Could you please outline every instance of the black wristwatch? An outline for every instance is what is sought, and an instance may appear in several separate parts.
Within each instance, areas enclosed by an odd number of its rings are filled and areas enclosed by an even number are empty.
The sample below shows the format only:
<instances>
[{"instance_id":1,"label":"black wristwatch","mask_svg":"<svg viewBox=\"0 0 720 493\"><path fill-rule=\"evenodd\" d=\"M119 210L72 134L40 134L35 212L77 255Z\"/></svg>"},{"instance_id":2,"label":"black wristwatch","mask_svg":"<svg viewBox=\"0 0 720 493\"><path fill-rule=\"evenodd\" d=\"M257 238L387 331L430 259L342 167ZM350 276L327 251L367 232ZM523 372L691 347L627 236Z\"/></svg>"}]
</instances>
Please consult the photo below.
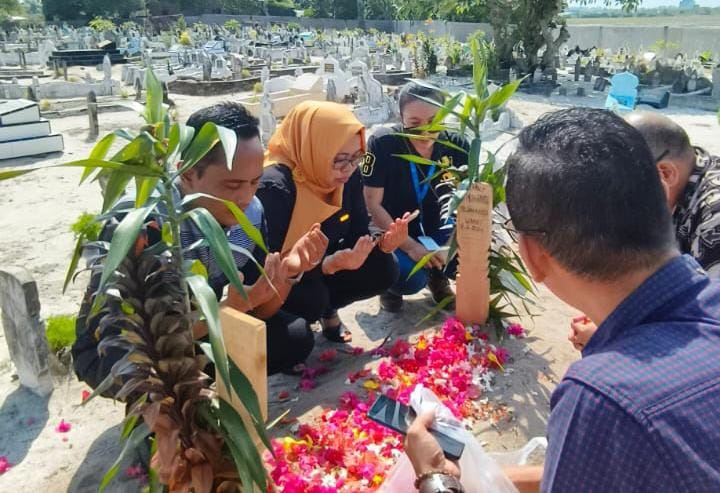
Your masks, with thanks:
<instances>
[{"instance_id":1,"label":"black wristwatch","mask_svg":"<svg viewBox=\"0 0 720 493\"><path fill-rule=\"evenodd\" d=\"M419 484L419 493L464 493L464 489L459 480L455 477L450 475L439 473L435 473L424 478Z\"/></svg>"}]
</instances>

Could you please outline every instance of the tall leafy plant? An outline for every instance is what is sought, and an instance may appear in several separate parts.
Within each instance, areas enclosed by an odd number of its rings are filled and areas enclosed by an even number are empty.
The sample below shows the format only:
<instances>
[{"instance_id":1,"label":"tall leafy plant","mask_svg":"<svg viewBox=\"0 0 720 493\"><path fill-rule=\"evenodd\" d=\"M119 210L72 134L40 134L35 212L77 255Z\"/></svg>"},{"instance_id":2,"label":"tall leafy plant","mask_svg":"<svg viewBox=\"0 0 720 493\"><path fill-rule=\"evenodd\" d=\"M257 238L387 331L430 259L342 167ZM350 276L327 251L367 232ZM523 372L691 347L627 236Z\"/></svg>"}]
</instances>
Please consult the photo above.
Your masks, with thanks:
<instances>
[{"instance_id":1,"label":"tall leafy plant","mask_svg":"<svg viewBox=\"0 0 720 493\"><path fill-rule=\"evenodd\" d=\"M528 273L514 248L514 240L506 227L508 220L505 204L505 184L506 170L503 163L496 160L496 154L483 147L482 125L487 115L496 114L515 93L522 80L518 80L501 87L491 94L488 90L488 71L483 52L477 39L471 39L471 51L473 55L473 77L474 93L462 91L452 96L446 92L421 80L415 82L444 93L447 99L443 104L429 98L419 98L440 109L429 124L415 129L422 132L433 133L453 131L470 137L470 147L468 151L448 141L438 140L437 144L468 154L467 165L457 169L452 167L444 160L435 161L412 154L398 155L411 163L437 167L438 171L425 180L429 182L439 176L452 176L455 188L447 208L442 212L444 221L454 216L472 184L478 182L487 182L493 189L493 224L489 262L490 296L490 320L496 327L499 335L503 333L502 319L530 312L529 304L533 304L533 286ZM457 254L456 230L453 230L447 249L449 263ZM429 254L420 260L411 271L409 278L425 266L433 254ZM409 139L426 139L435 138L423 134L401 134ZM442 303L423 320L431 317L442 308ZM452 116L456 122L446 121Z\"/></svg>"},{"instance_id":2,"label":"tall leafy plant","mask_svg":"<svg viewBox=\"0 0 720 493\"><path fill-rule=\"evenodd\" d=\"M201 245L183 246L180 238L181 222L192 221L202 232L220 267L236 290L245 294L226 235L209 211L192 205L202 194L180 197L173 185L216 145L222 144L228 166L232 163L237 140L234 132L208 122L198 131L179 123L172 123L162 102L162 87L150 68L146 76L147 105L135 105L146 121L140 131L116 130L99 141L88 158L55 166L84 168L80 182L98 180L103 188L103 207L96 220L120 219L108 245L90 241L86 234L92 227L80 230L64 287L74 277L84 246L102 246L106 254L96 266L99 283L91 316L99 318L100 352L119 347L127 354L113 366L109 377L93 392L92 397L109 391L129 404L122 434L125 445L123 454L154 433L150 486L177 491L252 491L255 485L265 492L268 486L267 475L252 436L253 430L270 451L258 399L250 383L226 352L219 320L219 306L202 263L184 260L186 252ZM218 397L205 370L208 362L214 363L219 380L243 403L252 424L249 429L234 407ZM250 238L266 251L261 234L233 202L223 201ZM195 345L192 328L202 318L207 326L210 342ZM163 240L143 249L144 231L156 227ZM134 204L117 202L132 180L136 191ZM0 180L12 178L41 168L0 170ZM119 469L120 457L101 481L102 491Z\"/></svg>"}]
</instances>

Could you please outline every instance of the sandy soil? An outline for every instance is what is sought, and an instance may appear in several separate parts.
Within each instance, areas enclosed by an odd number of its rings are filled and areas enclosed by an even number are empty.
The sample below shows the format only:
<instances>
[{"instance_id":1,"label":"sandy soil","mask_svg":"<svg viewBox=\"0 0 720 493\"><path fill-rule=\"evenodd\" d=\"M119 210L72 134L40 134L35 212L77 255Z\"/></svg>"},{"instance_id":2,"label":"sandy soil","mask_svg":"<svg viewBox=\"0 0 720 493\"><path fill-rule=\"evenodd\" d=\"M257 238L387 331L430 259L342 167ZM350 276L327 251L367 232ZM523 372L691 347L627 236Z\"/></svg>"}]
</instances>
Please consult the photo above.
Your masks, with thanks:
<instances>
[{"instance_id":1,"label":"sandy soil","mask_svg":"<svg viewBox=\"0 0 720 493\"><path fill-rule=\"evenodd\" d=\"M71 375L57 376L55 390L49 399L38 398L18 386L2 332L0 332L0 455L6 455L15 466L0 478L0 491L95 492L102 475L118 454L117 436L125 407L103 399L97 399L85 407L78 407L84 387ZM55 169L0 183L0 266L22 266L31 271L38 283L43 315L75 313L86 282L82 277L63 295L61 289L73 242L69 226L82 211L98 211L101 201L97 185L76 186L81 171L74 169ZM491 451L515 450L533 436L545 435L550 393L567 368L579 356L566 340L568 320L575 312L541 287L538 294L542 310L534 320L526 318L521 321L529 331L529 338L507 342L513 361L507 366L513 370L497 377L495 391L487 396L495 406L507 406L510 418L497 423L479 423L477 436ZM300 393L294 388L298 380L288 377L270 378L270 418L290 407L292 416L306 419L323 406L336 404L338 396L347 389L344 382L347 374L373 362L369 356L353 356L342 354L331 365L331 372L320 378L320 386L312 392ZM416 328L415 324L431 307L422 293L409 300L402 315L391 315L380 311L376 298L344 309L341 315L356 337L353 345L374 348L392 331L392 337L404 337L437 324L439 319ZM57 163L87 156L94 143L87 141L87 119L83 115L52 120L53 130L65 135L65 154L0 163L0 167L45 163ZM696 111L666 112L688 129L694 141L716 153L720 152L715 114ZM546 98L521 96L510 104L526 125L541 114L562 106L581 104L600 107L604 98ZM119 127L139 128L140 119L130 112L100 114L101 135ZM179 118L183 120L200 107L232 97L200 98L173 96L179 107ZM110 491L136 491L139 485L122 474ZM72 424L72 429L63 435L54 430L62 418ZM277 393L289 390L292 397L289 401L277 402ZM318 352L329 345L318 335ZM504 136L490 144L495 147L508 138ZM288 429L280 427L274 433L283 435Z\"/></svg>"}]
</instances>

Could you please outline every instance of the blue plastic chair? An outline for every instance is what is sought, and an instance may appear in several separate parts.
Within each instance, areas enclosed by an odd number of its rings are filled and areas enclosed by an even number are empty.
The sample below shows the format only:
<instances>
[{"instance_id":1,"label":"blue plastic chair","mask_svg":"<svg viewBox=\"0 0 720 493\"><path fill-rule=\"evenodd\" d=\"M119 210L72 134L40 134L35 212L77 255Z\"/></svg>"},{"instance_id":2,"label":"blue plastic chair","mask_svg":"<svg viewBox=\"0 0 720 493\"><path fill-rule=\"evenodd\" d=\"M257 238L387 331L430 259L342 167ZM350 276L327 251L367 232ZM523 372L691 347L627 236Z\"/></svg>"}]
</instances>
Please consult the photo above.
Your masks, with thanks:
<instances>
[{"instance_id":1,"label":"blue plastic chair","mask_svg":"<svg viewBox=\"0 0 720 493\"><path fill-rule=\"evenodd\" d=\"M639 80L637 76L629 72L623 72L615 75L611 78L611 88L605 103L606 109L633 111L636 105L638 97L638 90Z\"/></svg>"}]
</instances>

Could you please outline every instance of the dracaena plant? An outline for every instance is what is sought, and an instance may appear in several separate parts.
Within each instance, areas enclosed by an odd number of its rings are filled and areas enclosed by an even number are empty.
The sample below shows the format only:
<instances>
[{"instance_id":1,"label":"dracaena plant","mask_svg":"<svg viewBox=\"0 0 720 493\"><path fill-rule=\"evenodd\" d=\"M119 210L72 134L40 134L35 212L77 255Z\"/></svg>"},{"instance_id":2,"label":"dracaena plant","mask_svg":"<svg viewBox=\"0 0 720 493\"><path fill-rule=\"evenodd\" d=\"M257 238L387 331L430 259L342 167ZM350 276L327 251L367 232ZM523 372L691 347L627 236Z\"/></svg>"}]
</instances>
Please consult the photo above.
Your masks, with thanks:
<instances>
[{"instance_id":1,"label":"dracaena plant","mask_svg":"<svg viewBox=\"0 0 720 493\"><path fill-rule=\"evenodd\" d=\"M483 123L488 115L496 115L517 90L522 80L515 81L499 88L490 95L488 88L487 67L477 40L471 39L471 48L473 59L473 87L475 93L462 91L453 95L420 79L415 82L441 92L447 97L444 104L429 98L419 97L424 101L440 109L430 124L414 129L422 132L437 133L448 130L468 136L470 141L469 151L445 140L436 140L437 144L467 154L467 165L458 169L453 167L445 160L435 161L412 154L397 155L411 163L437 167L438 171L424 181L430 181L439 176L451 176L456 188L442 213L443 223L454 216L471 185L477 182L487 182L493 189L493 224L489 257L490 303L489 321L495 325L498 335L504 334L502 322L506 318L519 316L523 313L530 313L530 305L534 303L534 287L529 275L514 248L514 239L505 226L509 222L505 204L505 183L506 171L504 164L496 160L496 154L483 147ZM453 230L449 244L445 249L448 253L448 265L457 254L456 230ZM419 260L410 273L409 278L428 263L433 254L431 253ZM451 298L442 301L421 322L430 318L451 302ZM413 133L405 134L398 134L411 139L428 139L433 137ZM454 122L447 121L450 116L454 117Z\"/></svg>"},{"instance_id":2,"label":"dracaena plant","mask_svg":"<svg viewBox=\"0 0 720 493\"><path fill-rule=\"evenodd\" d=\"M217 221L206 209L191 206L201 193L183 197L173 192L174 183L218 143L223 146L227 163L231 163L237 141L234 132L208 122L195 134L194 128L171 122L162 100L162 89L151 69L146 74L147 104L137 106L146 122L139 132L119 129L99 140L88 158L56 166L84 168L81 180L97 180L102 184L103 208L95 220L120 219L109 243L92 242L80 232L63 289L74 278L84 246L102 247L102 258L93 263L99 283L90 317L98 317L99 352L116 346L125 350L127 355L114 365L110 374L90 397L111 391L118 398L129 403L122 434L125 444L123 455L152 433L151 490L208 492L253 491L254 485L267 492L268 480L259 451L252 437L252 428L271 452L258 400L251 384L226 353L219 318L219 306L202 263L184 260L186 251L200 245L182 246L180 233L182 221L192 221L201 231L219 266L238 292L245 294L226 235ZM250 417L250 429L233 406L218 398L211 378L203 372L208 362L214 363L217 375L227 389L232 389ZM223 201L249 237L265 250L261 234L233 202ZM192 327L202 316L207 326L210 343L195 343ZM157 227L162 240L143 249L144 230ZM0 179L8 179L40 168L27 168L0 171ZM134 203L118 202L132 180L136 191ZM122 455L103 478L100 490L106 487L118 470ZM109 154L114 145L120 149Z\"/></svg>"}]
</instances>

